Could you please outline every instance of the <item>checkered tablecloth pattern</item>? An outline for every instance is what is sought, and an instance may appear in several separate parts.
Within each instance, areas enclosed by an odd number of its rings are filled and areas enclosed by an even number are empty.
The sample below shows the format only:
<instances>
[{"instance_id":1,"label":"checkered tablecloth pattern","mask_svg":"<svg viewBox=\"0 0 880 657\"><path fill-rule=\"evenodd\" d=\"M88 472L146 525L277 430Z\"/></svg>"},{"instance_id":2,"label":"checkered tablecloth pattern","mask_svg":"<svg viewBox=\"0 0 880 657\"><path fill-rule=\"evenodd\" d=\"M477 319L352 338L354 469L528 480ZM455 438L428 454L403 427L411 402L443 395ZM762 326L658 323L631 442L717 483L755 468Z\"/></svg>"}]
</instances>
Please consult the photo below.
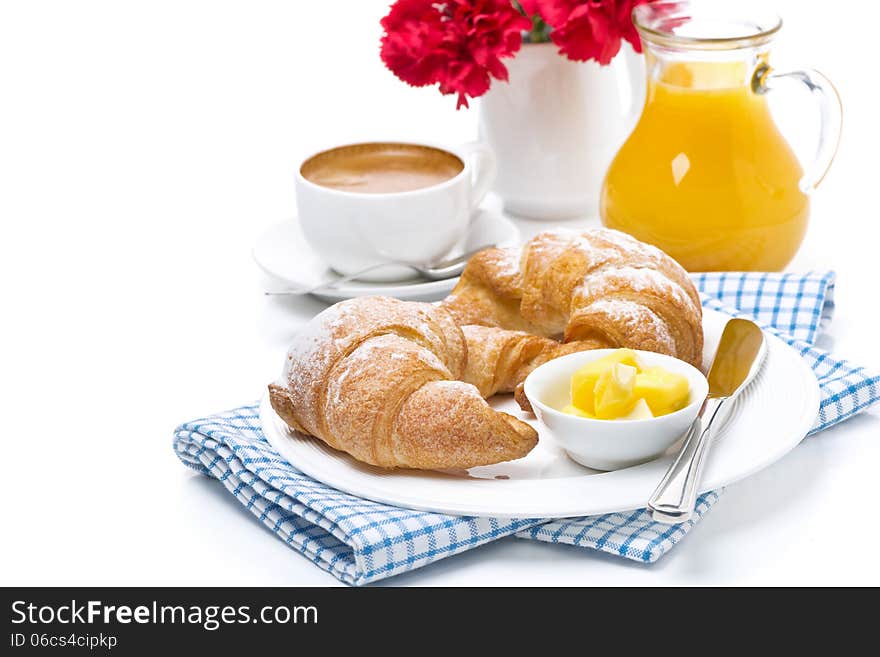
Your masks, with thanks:
<instances>
[{"instance_id":1,"label":"checkered tablecloth pattern","mask_svg":"<svg viewBox=\"0 0 880 657\"><path fill-rule=\"evenodd\" d=\"M174 448L182 463L217 480L282 541L345 583L361 585L410 570L506 536L572 544L644 562L654 561L674 546L713 505L721 491L700 496L695 519L684 525L670 526L653 523L644 510L551 522L540 519L488 519L451 516L403 509L364 500L330 488L300 473L268 444L260 428L256 403L181 425L175 431ZM821 410L812 431L819 431L850 417L880 399L880 377L812 346L823 322L830 318L834 281L833 272L805 274L700 274L693 278L704 296L704 305L755 320L790 343L813 366L822 390Z\"/></svg>"},{"instance_id":2,"label":"checkered tablecloth pattern","mask_svg":"<svg viewBox=\"0 0 880 657\"><path fill-rule=\"evenodd\" d=\"M805 274L777 273L753 273L747 274L722 272L692 275L695 284L703 296L705 305L717 308L719 303L766 327L772 327L789 337L812 345L822 324L830 320L834 307L833 293L835 277L833 272L812 272Z\"/></svg>"}]
</instances>

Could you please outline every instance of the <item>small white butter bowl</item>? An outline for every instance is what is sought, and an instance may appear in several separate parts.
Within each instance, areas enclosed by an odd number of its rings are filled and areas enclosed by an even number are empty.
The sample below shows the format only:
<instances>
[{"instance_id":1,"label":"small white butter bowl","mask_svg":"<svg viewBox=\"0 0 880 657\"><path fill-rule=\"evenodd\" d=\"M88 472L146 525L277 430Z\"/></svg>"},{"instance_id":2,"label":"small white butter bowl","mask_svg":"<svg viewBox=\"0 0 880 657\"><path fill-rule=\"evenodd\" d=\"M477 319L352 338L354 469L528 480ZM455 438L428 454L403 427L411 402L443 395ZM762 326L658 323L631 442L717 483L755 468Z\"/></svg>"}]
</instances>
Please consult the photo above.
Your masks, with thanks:
<instances>
[{"instance_id":1,"label":"small white butter bowl","mask_svg":"<svg viewBox=\"0 0 880 657\"><path fill-rule=\"evenodd\" d=\"M580 417L564 413L561 409L570 403L570 381L573 374L584 365L610 354L615 349L600 349L569 354L547 362L530 373L524 383L524 391L537 417L547 429L539 432L542 437L548 434L561 446L574 461L589 468L606 471L621 469L649 461L660 456L685 433L696 417L703 401L708 393L708 383L705 376L692 365L673 357L646 351L636 351L640 364L646 367L658 366L687 377L690 389L690 396L687 406L673 413L652 418L633 420L603 420Z\"/></svg>"}]
</instances>

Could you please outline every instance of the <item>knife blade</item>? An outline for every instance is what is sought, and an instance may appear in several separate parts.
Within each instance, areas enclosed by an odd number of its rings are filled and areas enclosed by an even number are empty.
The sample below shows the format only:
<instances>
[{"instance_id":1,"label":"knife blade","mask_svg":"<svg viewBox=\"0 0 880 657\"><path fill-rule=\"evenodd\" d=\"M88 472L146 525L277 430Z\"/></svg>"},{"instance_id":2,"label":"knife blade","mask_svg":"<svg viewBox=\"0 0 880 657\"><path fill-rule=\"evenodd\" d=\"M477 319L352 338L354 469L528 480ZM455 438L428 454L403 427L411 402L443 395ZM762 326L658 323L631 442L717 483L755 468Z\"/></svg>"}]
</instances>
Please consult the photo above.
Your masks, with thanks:
<instances>
[{"instance_id":1,"label":"knife blade","mask_svg":"<svg viewBox=\"0 0 880 657\"><path fill-rule=\"evenodd\" d=\"M676 524L689 520L693 513L698 488L707 455L713 440L713 428L722 411L757 375L766 357L766 341L760 328L751 321L737 318L729 321L725 326L714 358L708 374L709 392L694 422L686 433L681 449L664 477L650 498L647 506L654 520L669 524Z\"/></svg>"}]
</instances>

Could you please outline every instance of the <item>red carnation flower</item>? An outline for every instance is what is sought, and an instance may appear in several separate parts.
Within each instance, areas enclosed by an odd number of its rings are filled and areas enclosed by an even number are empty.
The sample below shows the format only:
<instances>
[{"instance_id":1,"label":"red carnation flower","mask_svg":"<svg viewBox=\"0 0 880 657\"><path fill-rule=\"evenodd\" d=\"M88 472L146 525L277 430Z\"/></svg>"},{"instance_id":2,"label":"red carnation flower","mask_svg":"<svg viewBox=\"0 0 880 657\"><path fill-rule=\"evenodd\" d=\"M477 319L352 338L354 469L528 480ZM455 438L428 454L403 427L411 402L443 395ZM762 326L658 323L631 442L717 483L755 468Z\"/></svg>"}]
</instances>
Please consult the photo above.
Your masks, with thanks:
<instances>
[{"instance_id":1,"label":"red carnation flower","mask_svg":"<svg viewBox=\"0 0 880 657\"><path fill-rule=\"evenodd\" d=\"M540 15L541 7L545 0L518 0L518 3L523 11L527 16Z\"/></svg>"},{"instance_id":2,"label":"red carnation flower","mask_svg":"<svg viewBox=\"0 0 880 657\"><path fill-rule=\"evenodd\" d=\"M637 52L641 52L641 43L631 18L633 8L652 0L532 0L542 18L554 28L550 36L553 42L559 46L560 52L570 59L578 61L594 60L603 65L607 65L620 50L622 40L628 41Z\"/></svg>"},{"instance_id":3,"label":"red carnation flower","mask_svg":"<svg viewBox=\"0 0 880 657\"><path fill-rule=\"evenodd\" d=\"M522 32L531 28L531 21L514 8L509 0L398 0L381 23L385 31L381 44L381 57L388 68L403 81L414 86L423 86L437 83L443 94L458 94L457 107L468 106L467 98L480 96L487 91L493 78L506 81L509 75L500 58L512 56L521 46Z\"/></svg>"}]
</instances>

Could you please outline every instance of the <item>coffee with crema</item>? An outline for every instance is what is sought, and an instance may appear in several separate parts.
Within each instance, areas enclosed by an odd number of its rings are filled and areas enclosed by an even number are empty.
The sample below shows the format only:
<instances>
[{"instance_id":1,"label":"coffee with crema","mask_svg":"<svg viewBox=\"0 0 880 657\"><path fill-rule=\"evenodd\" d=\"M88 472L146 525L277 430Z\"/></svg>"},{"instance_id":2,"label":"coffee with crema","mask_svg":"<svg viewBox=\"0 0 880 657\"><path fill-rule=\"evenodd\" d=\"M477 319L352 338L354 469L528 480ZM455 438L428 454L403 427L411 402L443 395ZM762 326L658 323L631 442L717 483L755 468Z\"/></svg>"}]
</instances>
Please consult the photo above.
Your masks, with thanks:
<instances>
[{"instance_id":1,"label":"coffee with crema","mask_svg":"<svg viewBox=\"0 0 880 657\"><path fill-rule=\"evenodd\" d=\"M314 184L342 191L362 193L389 193L413 191L437 185L453 178L463 171L464 164L456 155L443 150L423 145L391 143L369 143L338 147L318 154L305 161L300 170L303 177Z\"/></svg>"}]
</instances>

